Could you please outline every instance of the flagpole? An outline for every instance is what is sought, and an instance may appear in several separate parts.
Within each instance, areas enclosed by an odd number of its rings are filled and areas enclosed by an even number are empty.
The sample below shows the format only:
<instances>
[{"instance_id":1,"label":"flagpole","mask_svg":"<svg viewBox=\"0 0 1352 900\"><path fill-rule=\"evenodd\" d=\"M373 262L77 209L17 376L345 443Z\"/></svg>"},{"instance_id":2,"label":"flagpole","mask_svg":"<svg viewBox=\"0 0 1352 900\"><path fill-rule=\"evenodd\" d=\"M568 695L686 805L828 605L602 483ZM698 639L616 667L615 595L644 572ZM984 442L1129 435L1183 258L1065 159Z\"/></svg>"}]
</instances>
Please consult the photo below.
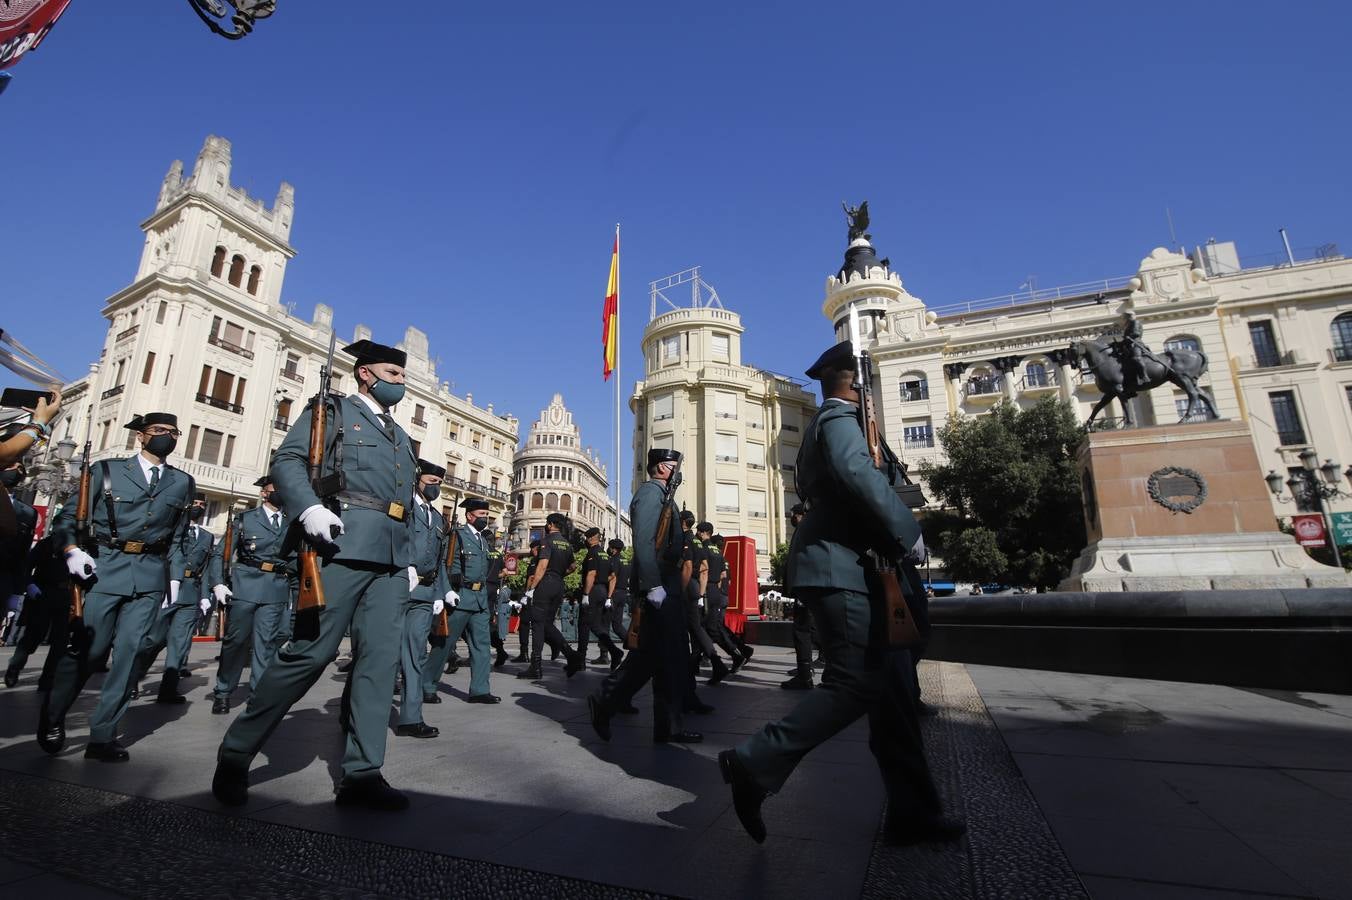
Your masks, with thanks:
<instances>
[{"instance_id":1,"label":"flagpole","mask_svg":"<svg viewBox=\"0 0 1352 900\"><path fill-rule=\"evenodd\" d=\"M615 453L613 463L612 477L614 481L615 493L616 520L613 538L620 537L620 519L621 515L620 498L620 451L621 441L620 434L621 406L620 385L621 381L620 370L620 320L619 297L620 292L619 251L620 226L617 222L615 247L616 259L616 297L614 327L615 355L614 371L615 411L614 431Z\"/></svg>"}]
</instances>

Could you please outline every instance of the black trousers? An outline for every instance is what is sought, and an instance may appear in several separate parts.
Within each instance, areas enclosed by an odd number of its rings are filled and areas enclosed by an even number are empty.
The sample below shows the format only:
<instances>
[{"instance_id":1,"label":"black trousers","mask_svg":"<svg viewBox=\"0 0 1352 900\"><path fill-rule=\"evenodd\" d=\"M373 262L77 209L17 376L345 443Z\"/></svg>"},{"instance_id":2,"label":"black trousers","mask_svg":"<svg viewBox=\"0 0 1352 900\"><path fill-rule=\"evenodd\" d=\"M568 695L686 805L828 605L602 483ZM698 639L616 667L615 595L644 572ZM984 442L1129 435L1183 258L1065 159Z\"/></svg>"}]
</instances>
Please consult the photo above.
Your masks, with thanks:
<instances>
[{"instance_id":1,"label":"black trousers","mask_svg":"<svg viewBox=\"0 0 1352 900\"><path fill-rule=\"evenodd\" d=\"M23 613L24 628L7 668L17 673L21 673L29 657L45 639L50 642L50 649L43 666L38 684L39 690L46 690L50 688L57 662L66 649L69 639L69 591L61 591L58 599L52 600L45 594L25 604Z\"/></svg>"},{"instance_id":2,"label":"black trousers","mask_svg":"<svg viewBox=\"0 0 1352 900\"><path fill-rule=\"evenodd\" d=\"M595 637L598 643L609 656L623 653L609 637L610 611L604 608L606 598L604 590L594 591L588 598L588 606L579 608L578 637L578 652L585 656L590 637Z\"/></svg>"},{"instance_id":3,"label":"black trousers","mask_svg":"<svg viewBox=\"0 0 1352 900\"><path fill-rule=\"evenodd\" d=\"M686 621L691 643L691 653L700 654L712 659L714 655L714 645L704 625L705 611L698 606L697 583L692 579L685 596L685 609ZM706 605L710 599L706 595Z\"/></svg>"},{"instance_id":4,"label":"black trousers","mask_svg":"<svg viewBox=\"0 0 1352 900\"><path fill-rule=\"evenodd\" d=\"M598 698L603 710L611 714L631 703L634 696L650 679L653 683L654 709L654 737L660 740L683 730L682 714L687 692L689 648L678 574L666 583L667 597L660 608L644 600L637 601L642 607L638 648L629 652L620 667L603 681Z\"/></svg>"},{"instance_id":5,"label":"black trousers","mask_svg":"<svg viewBox=\"0 0 1352 900\"><path fill-rule=\"evenodd\" d=\"M531 616L531 661L536 664L542 660L544 644L548 644L552 650L567 655L570 651L564 637L555 623L564 599L564 585L561 577L554 573L547 573L536 588L530 604Z\"/></svg>"},{"instance_id":6,"label":"black trousers","mask_svg":"<svg viewBox=\"0 0 1352 900\"><path fill-rule=\"evenodd\" d=\"M706 628L713 642L734 660L739 659L740 653L725 623L725 615L728 604L728 598L719 591L710 589L708 600L709 606L705 623Z\"/></svg>"},{"instance_id":7,"label":"black trousers","mask_svg":"<svg viewBox=\"0 0 1352 900\"><path fill-rule=\"evenodd\" d=\"M813 657L814 634L813 617L807 604L800 599L794 606L792 637L799 677L811 678L811 665Z\"/></svg>"},{"instance_id":8,"label":"black trousers","mask_svg":"<svg viewBox=\"0 0 1352 900\"><path fill-rule=\"evenodd\" d=\"M609 624L612 633L622 646L627 638L627 630L624 623L624 613L627 608L632 616L632 602L627 592L618 589L612 599L612 607L609 613Z\"/></svg>"}]
</instances>

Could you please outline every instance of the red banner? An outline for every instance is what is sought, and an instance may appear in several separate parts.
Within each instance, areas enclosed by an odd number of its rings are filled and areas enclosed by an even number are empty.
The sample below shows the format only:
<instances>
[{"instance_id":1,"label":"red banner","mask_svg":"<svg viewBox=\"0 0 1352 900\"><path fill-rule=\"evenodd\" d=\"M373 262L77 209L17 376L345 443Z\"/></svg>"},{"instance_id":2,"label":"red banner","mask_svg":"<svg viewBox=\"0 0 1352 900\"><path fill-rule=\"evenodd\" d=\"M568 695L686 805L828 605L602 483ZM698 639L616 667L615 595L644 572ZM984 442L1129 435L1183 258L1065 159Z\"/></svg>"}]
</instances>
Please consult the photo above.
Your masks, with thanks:
<instances>
[{"instance_id":1,"label":"red banner","mask_svg":"<svg viewBox=\"0 0 1352 900\"><path fill-rule=\"evenodd\" d=\"M48 513L49 508L45 505L38 505L33 507L36 513L36 523L34 533L34 541L40 539L44 536L47 523Z\"/></svg>"},{"instance_id":2,"label":"red banner","mask_svg":"<svg viewBox=\"0 0 1352 900\"><path fill-rule=\"evenodd\" d=\"M65 10L70 0L9 0L0 6L0 70L13 65L24 53L37 47L42 41Z\"/></svg>"},{"instance_id":3,"label":"red banner","mask_svg":"<svg viewBox=\"0 0 1352 900\"><path fill-rule=\"evenodd\" d=\"M1305 547L1321 547L1326 546L1327 538L1323 516L1319 514L1305 514L1292 516L1292 523L1298 543Z\"/></svg>"}]
</instances>

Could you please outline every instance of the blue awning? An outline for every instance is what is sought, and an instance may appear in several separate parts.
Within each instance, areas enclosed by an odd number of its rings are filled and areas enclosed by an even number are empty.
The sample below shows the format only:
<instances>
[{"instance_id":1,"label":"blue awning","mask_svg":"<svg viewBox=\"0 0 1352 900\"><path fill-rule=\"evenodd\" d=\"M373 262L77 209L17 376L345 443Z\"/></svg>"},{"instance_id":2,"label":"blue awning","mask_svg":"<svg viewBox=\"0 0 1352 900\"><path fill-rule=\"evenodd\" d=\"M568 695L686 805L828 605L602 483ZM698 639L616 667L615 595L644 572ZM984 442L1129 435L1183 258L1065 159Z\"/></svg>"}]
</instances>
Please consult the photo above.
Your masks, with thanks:
<instances>
[{"instance_id":1,"label":"blue awning","mask_svg":"<svg viewBox=\"0 0 1352 900\"><path fill-rule=\"evenodd\" d=\"M953 582L947 582L941 581L939 582L925 582L926 585L936 591L943 590L956 590L956 584Z\"/></svg>"}]
</instances>

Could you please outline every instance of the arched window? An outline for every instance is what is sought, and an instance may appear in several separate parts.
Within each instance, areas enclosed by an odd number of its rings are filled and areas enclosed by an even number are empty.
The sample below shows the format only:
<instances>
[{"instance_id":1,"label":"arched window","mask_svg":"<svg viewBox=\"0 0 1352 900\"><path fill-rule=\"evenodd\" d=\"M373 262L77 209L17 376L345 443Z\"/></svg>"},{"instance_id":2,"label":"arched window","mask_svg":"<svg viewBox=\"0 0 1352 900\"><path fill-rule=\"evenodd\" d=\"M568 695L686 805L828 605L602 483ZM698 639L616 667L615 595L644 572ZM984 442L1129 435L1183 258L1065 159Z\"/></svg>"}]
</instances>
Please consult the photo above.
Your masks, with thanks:
<instances>
[{"instance_id":1,"label":"arched window","mask_svg":"<svg viewBox=\"0 0 1352 900\"><path fill-rule=\"evenodd\" d=\"M1182 350L1201 351L1201 343L1195 336L1187 335L1177 335L1165 341L1164 348L1170 350Z\"/></svg>"},{"instance_id":2,"label":"arched window","mask_svg":"<svg viewBox=\"0 0 1352 900\"><path fill-rule=\"evenodd\" d=\"M1025 387L1046 387L1052 384L1045 364L1041 361L1029 362L1025 368Z\"/></svg>"},{"instance_id":3,"label":"arched window","mask_svg":"<svg viewBox=\"0 0 1352 900\"><path fill-rule=\"evenodd\" d=\"M1340 362L1352 361L1352 312L1345 312L1336 317L1332 322L1330 326L1332 341L1332 350L1335 361Z\"/></svg>"},{"instance_id":4,"label":"arched window","mask_svg":"<svg viewBox=\"0 0 1352 900\"><path fill-rule=\"evenodd\" d=\"M553 492L549 492L546 496L545 501L545 509L552 511L557 511L559 504L559 499L557 494Z\"/></svg>"},{"instance_id":5,"label":"arched window","mask_svg":"<svg viewBox=\"0 0 1352 900\"><path fill-rule=\"evenodd\" d=\"M571 511L572 504L570 495L565 493L561 496L560 509L562 511Z\"/></svg>"},{"instance_id":6,"label":"arched window","mask_svg":"<svg viewBox=\"0 0 1352 900\"><path fill-rule=\"evenodd\" d=\"M531 509L541 509L544 505L544 498L541 492L533 492L531 500Z\"/></svg>"},{"instance_id":7,"label":"arched window","mask_svg":"<svg viewBox=\"0 0 1352 900\"><path fill-rule=\"evenodd\" d=\"M223 271L226 252L226 248L218 245L215 250L211 266L211 275L214 277L221 277Z\"/></svg>"},{"instance_id":8,"label":"arched window","mask_svg":"<svg viewBox=\"0 0 1352 900\"><path fill-rule=\"evenodd\" d=\"M247 286L248 293L256 296L262 271L260 266L254 264L250 270Z\"/></svg>"},{"instance_id":9,"label":"arched window","mask_svg":"<svg viewBox=\"0 0 1352 900\"><path fill-rule=\"evenodd\" d=\"M992 369L982 365L971 370L963 392L968 396L997 394L1001 391L1000 376Z\"/></svg>"},{"instance_id":10,"label":"arched window","mask_svg":"<svg viewBox=\"0 0 1352 900\"><path fill-rule=\"evenodd\" d=\"M928 399L927 376L921 372L910 372L902 375L900 381L900 398L902 402L912 402Z\"/></svg>"},{"instance_id":11,"label":"arched window","mask_svg":"<svg viewBox=\"0 0 1352 900\"><path fill-rule=\"evenodd\" d=\"M232 286L239 287L242 281L244 264L244 258L238 254L232 257L229 275L229 282Z\"/></svg>"}]
</instances>

